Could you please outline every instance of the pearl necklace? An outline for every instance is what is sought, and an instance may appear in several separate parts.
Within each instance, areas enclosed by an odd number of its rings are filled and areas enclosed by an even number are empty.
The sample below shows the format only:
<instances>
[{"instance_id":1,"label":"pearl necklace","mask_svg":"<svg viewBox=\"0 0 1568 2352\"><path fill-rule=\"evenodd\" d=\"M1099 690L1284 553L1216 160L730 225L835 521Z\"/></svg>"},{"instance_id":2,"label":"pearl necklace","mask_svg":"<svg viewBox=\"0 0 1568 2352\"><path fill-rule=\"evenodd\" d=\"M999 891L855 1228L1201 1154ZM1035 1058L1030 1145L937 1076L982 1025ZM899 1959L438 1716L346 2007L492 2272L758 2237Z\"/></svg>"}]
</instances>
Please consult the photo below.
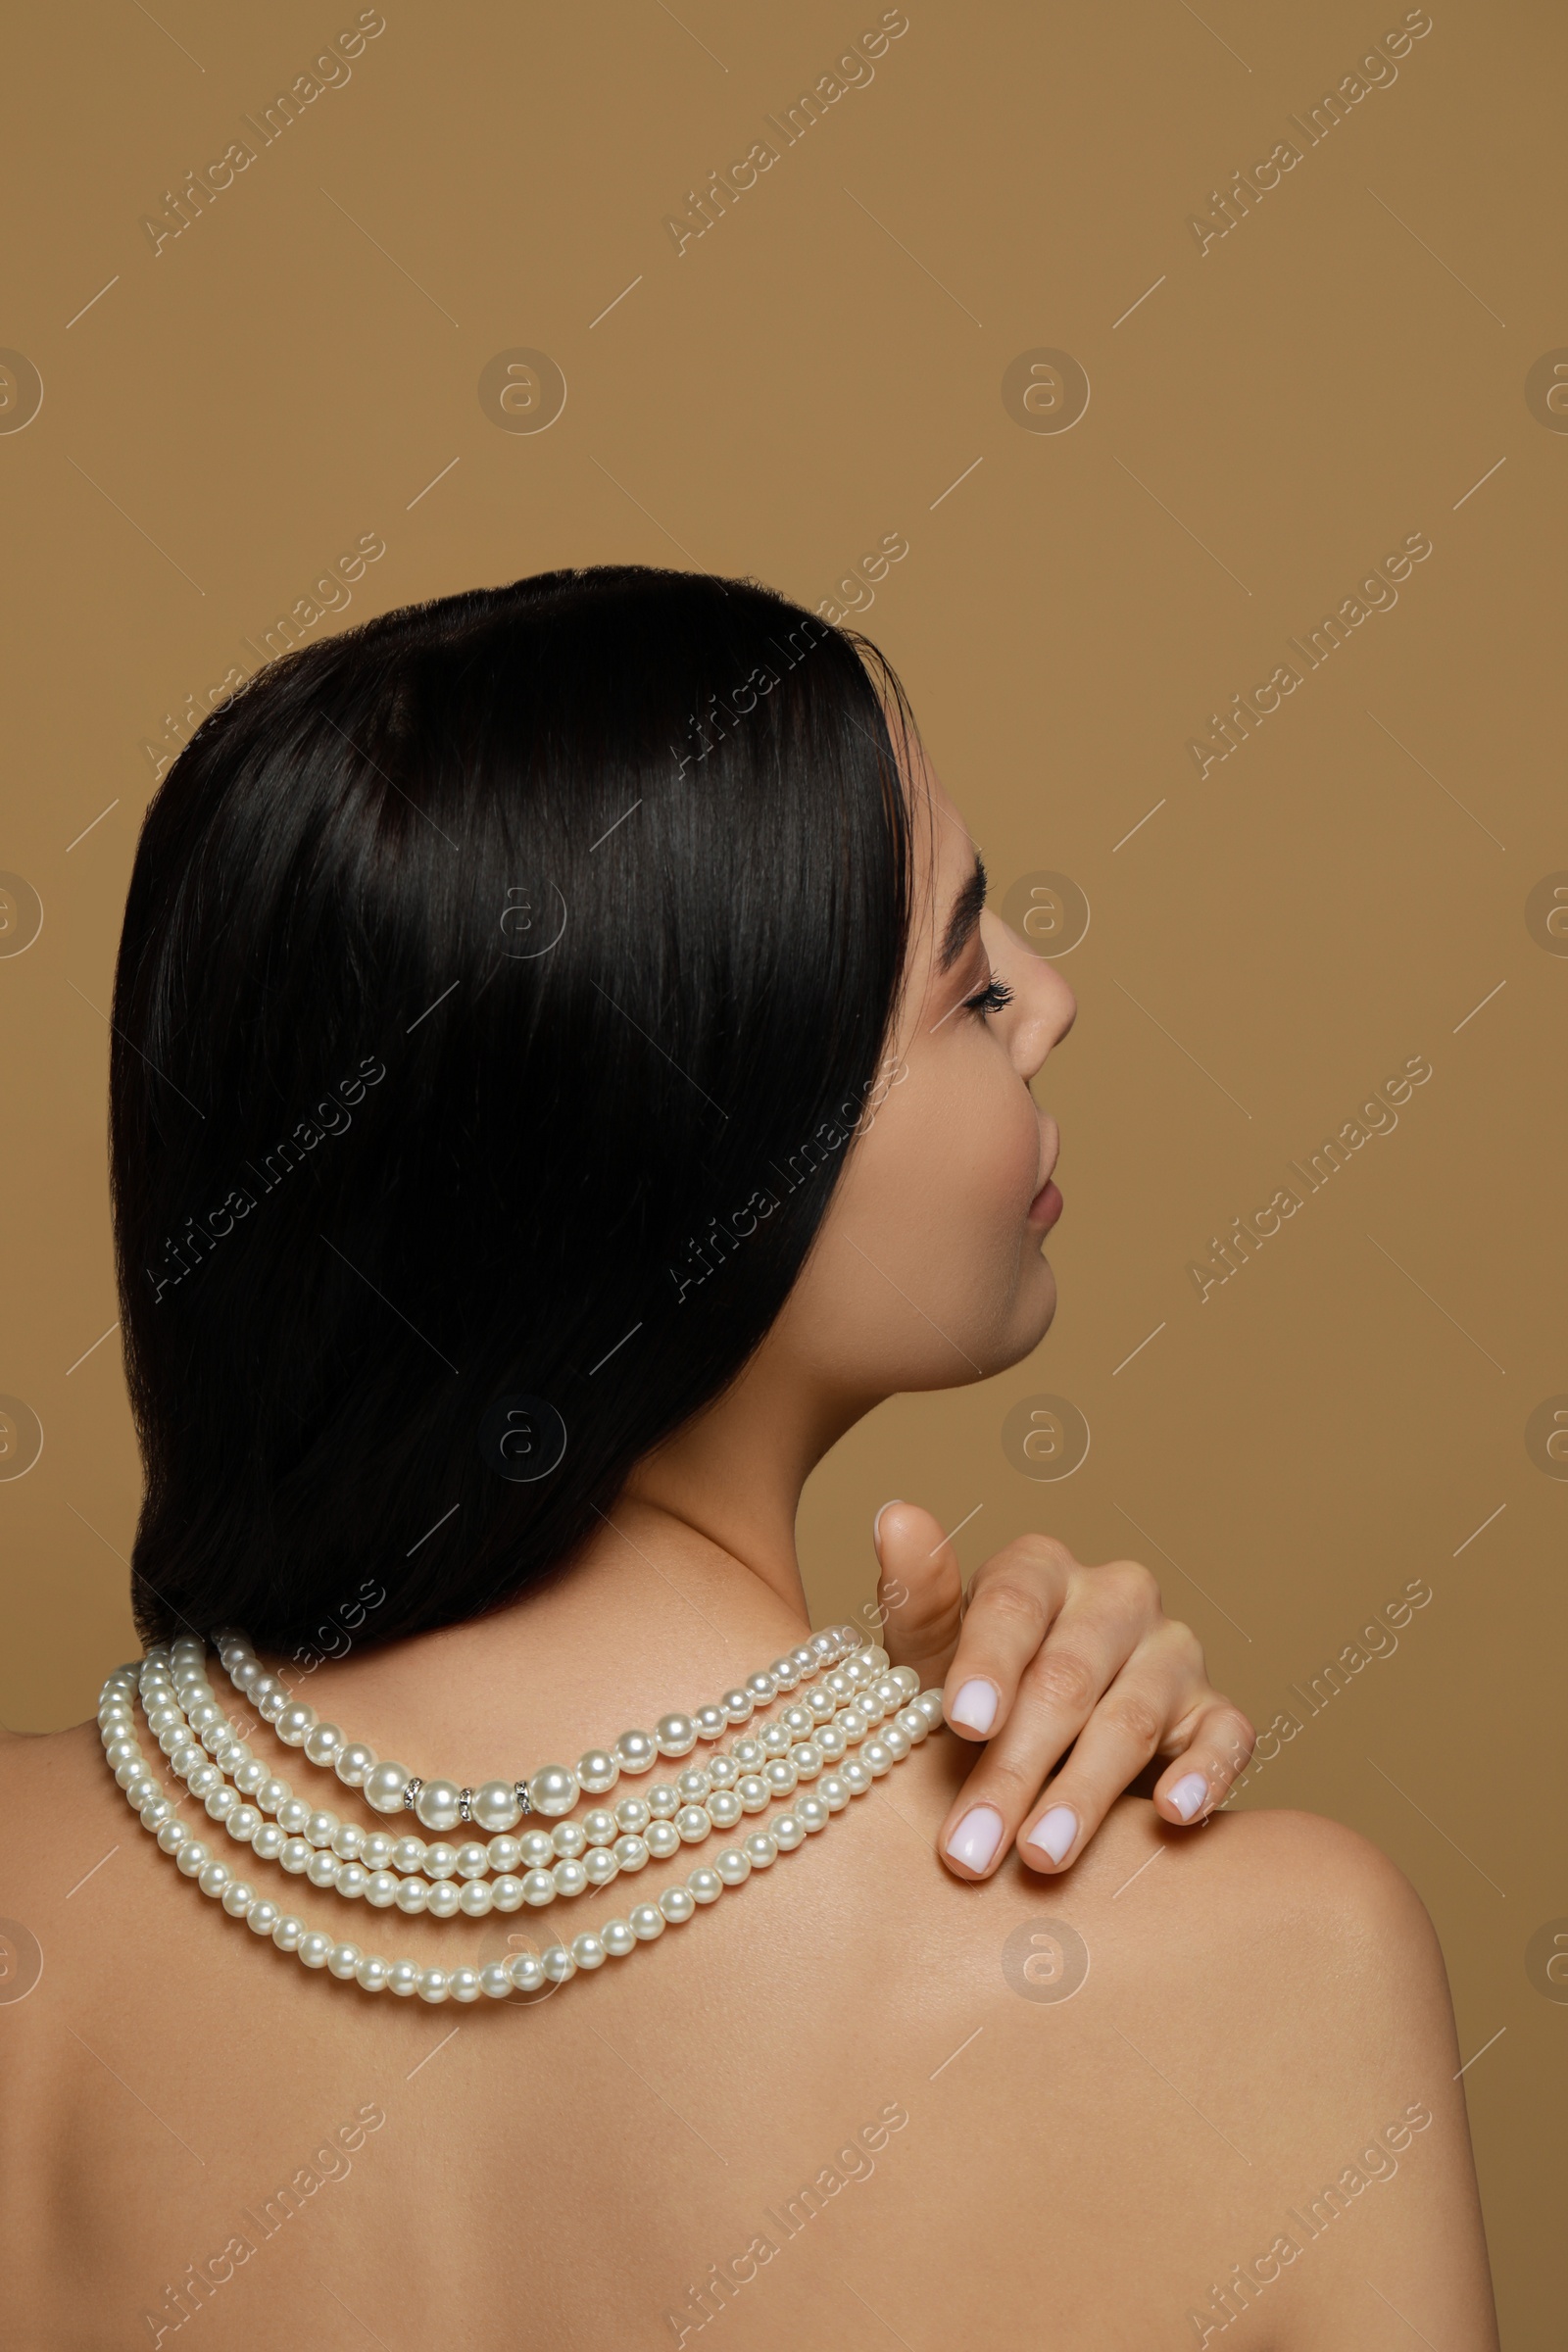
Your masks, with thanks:
<instances>
[{"instance_id":1,"label":"pearl necklace","mask_svg":"<svg viewBox=\"0 0 1568 2352\"><path fill-rule=\"evenodd\" d=\"M444 1834L472 1823L489 1832L509 1833L525 1813L554 1817L570 1813L581 1794L606 1795L624 1772L635 1775L649 1770L660 1757L681 1758L701 1740L715 1741L814 1671L832 1670L863 1644L855 1627L841 1626L819 1634L690 1716L674 1712L662 1717L652 1734L636 1728L622 1733L612 1747L589 1750L573 1769L550 1763L527 1779L488 1781L476 1790L445 1779L422 1780L398 1763L380 1761L367 1743L349 1740L336 1724L322 1723L308 1702L290 1699L283 1680L267 1672L243 1634L231 1630L214 1638L231 1684L286 1745L300 1748L310 1763L332 1772L345 1786L361 1789L369 1808L385 1815L408 1809L428 1829ZM814 1709L815 1722L828 1721L832 1709ZM808 1738L811 1726L804 1724L798 1737Z\"/></svg>"},{"instance_id":2,"label":"pearl necklace","mask_svg":"<svg viewBox=\"0 0 1568 2352\"><path fill-rule=\"evenodd\" d=\"M305 1926L234 1875L178 1817L149 1769L137 1737L132 1695L139 1690L147 1723L176 1771L210 1813L243 1840L245 1825L233 1826L243 1804L241 1788L229 1784L225 1770L256 1765L212 1698L203 1670L206 1644L187 1636L171 1644L156 1644L139 1663L119 1667L105 1680L97 1717L107 1761L134 1811L165 1853L230 1916L313 1969L325 1969L337 1981L437 2003L446 2000L506 1999L515 1990L533 1993L656 1940L669 1925L681 1924L785 1853L796 1850L944 1721L942 1691L934 1689L911 1696L918 1680L906 1667L887 1672L887 1652L870 1643L854 1652L843 1671L859 1705L839 1701L834 1720L816 1728L815 1736L792 1743L796 1748L820 1747L821 1732L839 1731L846 1743L858 1740L861 1752L821 1777L816 1793L809 1793L689 1875L687 1882L666 1886L655 1902L641 1903L602 1927L547 1946L542 1954L523 1952L482 1968L428 1969L410 1959L391 1962ZM406 1911L426 1910L434 1917L479 1916L489 1909L515 1910L523 1901L548 1902L561 1892L577 1892L656 1857L652 1837L625 1832L612 1854L602 1844L591 1849L612 1865L594 1879L572 1854L563 1854L552 1870L530 1870L537 1888L530 1898L526 1882L504 1870L489 1886L474 1872L460 1888L444 1874L430 1886L412 1872L399 1886L392 1872L368 1872L358 1858L327 1850L335 1839L366 1836L341 1823L317 1844L311 1838L285 1838L281 1825L265 1825L256 1806L249 1840L263 1859L274 1858L344 1894L396 1903ZM694 1840L679 1828L681 1814L702 1812L706 1825L696 1836L726 1824L712 1818L712 1798L740 1792L742 1774L733 1788L710 1788L707 1803L678 1807L675 1820L649 1818L646 1830L665 1829L662 1855ZM806 1672L858 1640L852 1628L839 1628L829 1635L818 1635L780 1664ZM486 1847L460 1848L449 1868L462 1870L461 1855L496 1860L492 1848L522 1844L500 1835ZM586 1835L591 1813L582 1824L559 1823L550 1842L566 1831ZM649 1770L659 1750L655 1740L643 1759L624 1768ZM556 1875L564 1868L583 1869L583 1877L563 1886ZM269 1827L280 1840L275 1857L261 1842ZM303 1844L308 1860L284 1859L284 1847ZM745 1686L755 1705L761 1695L760 1674ZM769 1696L794 1686L777 1681L777 1668L763 1671L773 1679ZM874 1736L867 1736L891 1706L893 1718ZM309 1816L308 1828L318 1830L332 1816ZM621 1846L643 1846L640 1859L621 1855ZM787 1784L762 1780L763 1797ZM372 1896L371 1880L392 1881L391 1893L380 1884ZM426 1849L425 1870L433 1868L434 1849ZM715 1736L703 1730L699 1710L697 1737ZM789 1765L791 1758L781 1755L767 1761ZM646 1800L628 1798L621 1803L642 1806ZM665 1717L664 1724L694 1720ZM301 1803L286 1794L280 1804ZM359 1883L346 1875L358 1869ZM239 1637L224 1637L231 1647Z\"/></svg>"},{"instance_id":3,"label":"pearl necklace","mask_svg":"<svg viewBox=\"0 0 1568 2352\"><path fill-rule=\"evenodd\" d=\"M142 1693L148 1724L176 1773L232 1838L292 1873L347 1897L440 1918L545 1905L597 1887L737 1824L819 1775L915 1695L919 1680L907 1667L880 1674L887 1654L841 1626L725 1695L730 1721L752 1714L764 1683L773 1690L798 1684L806 1661L849 1656L759 1735L744 1734L703 1766L687 1767L677 1779L553 1828L453 1845L365 1831L294 1796L287 1782L269 1776L215 1700L203 1668L205 1644L188 1640L174 1645L169 1672L142 1673ZM648 1735L628 1732L615 1745L636 1757L630 1770L650 1770L656 1749ZM665 1728L693 1719L664 1717L656 1738L672 1738L686 1753L693 1742ZM241 1638L227 1637L221 1654L232 1655Z\"/></svg>"}]
</instances>

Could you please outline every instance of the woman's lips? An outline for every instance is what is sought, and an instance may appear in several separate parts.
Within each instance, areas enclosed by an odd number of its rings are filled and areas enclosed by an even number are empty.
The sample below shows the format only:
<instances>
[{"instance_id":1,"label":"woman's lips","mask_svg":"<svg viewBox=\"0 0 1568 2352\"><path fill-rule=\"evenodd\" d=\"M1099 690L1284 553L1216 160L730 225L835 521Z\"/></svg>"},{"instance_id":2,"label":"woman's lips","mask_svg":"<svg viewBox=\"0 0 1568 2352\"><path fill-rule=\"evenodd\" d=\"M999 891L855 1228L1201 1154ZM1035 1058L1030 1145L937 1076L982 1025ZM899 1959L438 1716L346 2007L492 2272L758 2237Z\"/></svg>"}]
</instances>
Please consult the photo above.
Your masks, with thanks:
<instances>
[{"instance_id":1,"label":"woman's lips","mask_svg":"<svg viewBox=\"0 0 1568 2352\"><path fill-rule=\"evenodd\" d=\"M1029 1225L1043 1234L1050 1231L1061 1214L1063 1203L1062 1195L1053 1179L1049 1178L1031 1202L1027 1219Z\"/></svg>"}]
</instances>

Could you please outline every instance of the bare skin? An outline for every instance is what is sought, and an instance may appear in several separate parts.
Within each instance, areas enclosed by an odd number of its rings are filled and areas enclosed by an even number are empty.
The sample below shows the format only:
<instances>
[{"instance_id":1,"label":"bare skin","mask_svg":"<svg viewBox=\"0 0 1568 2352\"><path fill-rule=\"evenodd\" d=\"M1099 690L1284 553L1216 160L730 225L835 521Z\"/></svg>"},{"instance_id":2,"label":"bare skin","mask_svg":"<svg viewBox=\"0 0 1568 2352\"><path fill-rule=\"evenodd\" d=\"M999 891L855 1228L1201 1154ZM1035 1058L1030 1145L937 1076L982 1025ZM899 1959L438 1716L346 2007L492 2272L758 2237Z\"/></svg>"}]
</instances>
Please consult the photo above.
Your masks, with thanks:
<instances>
[{"instance_id":1,"label":"bare skin","mask_svg":"<svg viewBox=\"0 0 1568 2352\"><path fill-rule=\"evenodd\" d=\"M0 1908L38 1938L44 1973L24 1998L0 2003L0 2261L19 2343L47 2352L199 2338L255 2352L332 2344L615 2347L692 2344L712 2328L760 2352L847 2325L869 2344L1147 2347L1238 2339L1276 2352L1375 2352L1416 2330L1444 2352L1485 2352L1496 2342L1444 1966L1426 1914L1403 1878L1361 1838L1308 1815L1213 1813L1251 1739L1127 1562L1086 1576L1044 1542L986 1564L959 1628L952 1557L942 1555L886 1638L931 1680L995 1685L993 1736L942 1729L817 1838L651 1947L533 2001L436 2008L339 1985L245 1933L157 1852L105 1770L95 1727L0 1742ZM945 803L899 1041L910 1074L855 1148L819 1248L760 1354L728 1398L646 1466L564 1581L492 1618L332 1661L308 1679L310 1701L379 1751L468 1782L588 1746L726 1688L803 1638L808 1622L792 1536L800 1485L827 1446L885 1394L954 1381L953 1345L984 1375L1027 1353L1048 1326L1055 1292L1029 1216L1055 1141L1028 1087L1072 1015L1058 976L984 916L971 969L938 970L941 934L973 851ZM448 1966L600 1922L689 1869L691 1855L600 1897L456 1930L285 1883L291 1910L368 1948ZM993 1027L956 1030L942 1006L981 984L986 963L1018 985ZM912 1565L931 1524L911 1505L883 1520L883 1570ZM996 1852L977 1867L948 1850L978 1802L1001 1817ZM1032 1824L1065 1804L1079 1829L1059 1862L1027 1842ZM1207 1794L1186 1828L1167 1791L1197 1768ZM1114 1791L1165 1756L1155 1806Z\"/></svg>"}]
</instances>

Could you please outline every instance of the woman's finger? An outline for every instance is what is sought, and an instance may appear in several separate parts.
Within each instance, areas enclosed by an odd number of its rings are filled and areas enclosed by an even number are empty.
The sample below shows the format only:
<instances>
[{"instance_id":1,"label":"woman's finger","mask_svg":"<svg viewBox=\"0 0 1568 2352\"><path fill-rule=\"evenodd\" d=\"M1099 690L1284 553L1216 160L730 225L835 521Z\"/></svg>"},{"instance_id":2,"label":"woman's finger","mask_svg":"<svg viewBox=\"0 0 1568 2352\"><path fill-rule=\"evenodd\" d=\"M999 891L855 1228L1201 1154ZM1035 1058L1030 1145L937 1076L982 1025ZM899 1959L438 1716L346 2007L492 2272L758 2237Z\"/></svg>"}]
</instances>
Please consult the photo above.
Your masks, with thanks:
<instances>
[{"instance_id":1,"label":"woman's finger","mask_svg":"<svg viewBox=\"0 0 1568 2352\"><path fill-rule=\"evenodd\" d=\"M892 1665L908 1665L920 1675L922 1688L942 1684L958 1638L963 1604L962 1579L956 1554L940 1523L922 1506L898 1499L882 1506L873 1523L873 1542L879 1564L877 1605L880 1639Z\"/></svg>"},{"instance_id":2,"label":"woman's finger","mask_svg":"<svg viewBox=\"0 0 1568 2352\"><path fill-rule=\"evenodd\" d=\"M971 1582L957 1643L945 1682L946 1722L963 1737L978 1740L997 1739L1011 1716L1022 1677L1049 1639L1062 1609L1074 1561L1064 1547L1046 1537L1025 1535L983 1562Z\"/></svg>"},{"instance_id":3,"label":"woman's finger","mask_svg":"<svg viewBox=\"0 0 1568 2352\"><path fill-rule=\"evenodd\" d=\"M1049 1637L1025 1666L1010 1710L955 1803L939 1837L939 1851L956 1874L976 1879L988 1876L1011 1844L1021 1824L1031 1815L1042 1787L1069 1745L1081 1736L1102 1695L1116 1681L1138 1642L1138 1628L1113 1608L1069 1603L1059 1612ZM1150 1671L1161 1678L1161 1688L1174 1690L1179 1668L1173 1656ZM1161 1712L1143 1763L1172 1714Z\"/></svg>"},{"instance_id":4,"label":"woman's finger","mask_svg":"<svg viewBox=\"0 0 1568 2352\"><path fill-rule=\"evenodd\" d=\"M1257 1739L1253 1726L1234 1704L1217 1696L1200 1715L1182 1751L1161 1776L1153 1792L1153 1801L1165 1820L1190 1825L1200 1823L1224 1800L1250 1759Z\"/></svg>"}]
</instances>

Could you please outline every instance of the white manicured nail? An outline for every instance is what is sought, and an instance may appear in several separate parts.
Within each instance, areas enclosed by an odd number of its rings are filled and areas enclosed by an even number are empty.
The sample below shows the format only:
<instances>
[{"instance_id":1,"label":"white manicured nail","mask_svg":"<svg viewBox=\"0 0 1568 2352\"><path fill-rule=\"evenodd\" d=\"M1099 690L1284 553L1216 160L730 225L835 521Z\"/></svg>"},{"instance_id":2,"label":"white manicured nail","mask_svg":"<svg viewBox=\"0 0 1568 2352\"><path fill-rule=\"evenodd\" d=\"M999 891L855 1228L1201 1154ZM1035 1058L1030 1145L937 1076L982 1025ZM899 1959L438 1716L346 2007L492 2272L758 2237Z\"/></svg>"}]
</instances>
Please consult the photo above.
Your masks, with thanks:
<instances>
[{"instance_id":1,"label":"white manicured nail","mask_svg":"<svg viewBox=\"0 0 1568 2352\"><path fill-rule=\"evenodd\" d=\"M1064 1806L1056 1806L1050 1809L1035 1826L1026 1842L1045 1852L1053 1862L1059 1863L1071 1847L1078 1834L1078 1820L1073 1810Z\"/></svg>"},{"instance_id":2,"label":"white manicured nail","mask_svg":"<svg viewBox=\"0 0 1568 2352\"><path fill-rule=\"evenodd\" d=\"M995 1855L1004 1828L1002 1816L994 1807L982 1805L972 1809L960 1820L948 1841L947 1850L950 1857L978 1872L987 1868Z\"/></svg>"},{"instance_id":3,"label":"white manicured nail","mask_svg":"<svg viewBox=\"0 0 1568 2352\"><path fill-rule=\"evenodd\" d=\"M999 1702L999 1695L995 1686L985 1679L973 1678L961 1686L949 1710L950 1721L985 1735L989 1734L995 1721Z\"/></svg>"},{"instance_id":4,"label":"white manicured nail","mask_svg":"<svg viewBox=\"0 0 1568 2352\"><path fill-rule=\"evenodd\" d=\"M1203 1804L1208 1792L1206 1778L1202 1774L1195 1772L1186 1776L1175 1785L1169 1792L1170 1801L1185 1821L1190 1821Z\"/></svg>"},{"instance_id":5,"label":"white manicured nail","mask_svg":"<svg viewBox=\"0 0 1568 2352\"><path fill-rule=\"evenodd\" d=\"M894 1506L891 1500L882 1505L875 1514L873 1522L873 1543L875 1546L879 1542L880 1523L887 1509ZM901 1498L892 1498L896 1500Z\"/></svg>"}]
</instances>

